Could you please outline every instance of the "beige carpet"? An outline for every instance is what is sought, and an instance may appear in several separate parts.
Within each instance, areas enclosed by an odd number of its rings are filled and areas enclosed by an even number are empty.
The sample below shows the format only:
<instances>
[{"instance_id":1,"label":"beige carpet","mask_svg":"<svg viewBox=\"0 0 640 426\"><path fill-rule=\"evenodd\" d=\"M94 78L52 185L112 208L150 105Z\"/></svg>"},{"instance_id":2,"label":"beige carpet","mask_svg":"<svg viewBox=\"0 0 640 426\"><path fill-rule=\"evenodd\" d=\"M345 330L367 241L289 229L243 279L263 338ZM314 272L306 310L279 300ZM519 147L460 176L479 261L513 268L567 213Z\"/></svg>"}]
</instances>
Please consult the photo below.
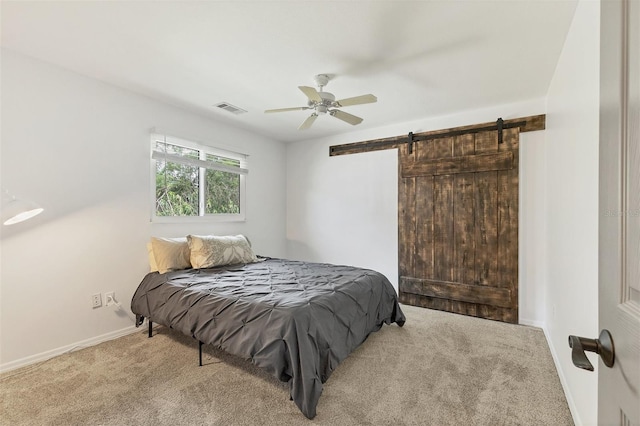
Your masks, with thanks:
<instances>
[{"instance_id":1,"label":"beige carpet","mask_svg":"<svg viewBox=\"0 0 640 426\"><path fill-rule=\"evenodd\" d=\"M405 327L385 326L375 333L337 368L325 386L313 421L308 421L289 399L286 385L267 375L248 362L205 347L205 366L198 367L197 342L164 327L158 327L153 338L148 339L144 331L4 374L0 378L0 425L61 425L285 425L316 424L328 425L379 424L414 425L569 425L573 424L549 350L541 330L524 326L517 326L403 305L407 320Z\"/></svg>"}]
</instances>

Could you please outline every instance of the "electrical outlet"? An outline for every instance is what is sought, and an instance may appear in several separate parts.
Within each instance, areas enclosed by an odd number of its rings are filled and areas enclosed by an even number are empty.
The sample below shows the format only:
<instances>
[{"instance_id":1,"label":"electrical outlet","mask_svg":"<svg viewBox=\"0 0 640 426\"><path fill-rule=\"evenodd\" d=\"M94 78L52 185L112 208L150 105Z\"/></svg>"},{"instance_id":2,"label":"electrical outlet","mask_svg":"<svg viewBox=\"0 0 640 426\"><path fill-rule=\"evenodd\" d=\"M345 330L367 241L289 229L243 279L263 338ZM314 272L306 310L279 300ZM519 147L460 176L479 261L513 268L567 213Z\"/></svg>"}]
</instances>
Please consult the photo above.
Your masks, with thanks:
<instances>
[{"instance_id":1,"label":"electrical outlet","mask_svg":"<svg viewBox=\"0 0 640 426\"><path fill-rule=\"evenodd\" d=\"M98 308L102 306L102 301L101 294L100 293L92 295L92 307L94 308Z\"/></svg>"},{"instance_id":2,"label":"electrical outlet","mask_svg":"<svg viewBox=\"0 0 640 426\"><path fill-rule=\"evenodd\" d=\"M115 304L115 296L113 291L111 292L109 292L105 293L105 304L106 306L110 306Z\"/></svg>"}]
</instances>

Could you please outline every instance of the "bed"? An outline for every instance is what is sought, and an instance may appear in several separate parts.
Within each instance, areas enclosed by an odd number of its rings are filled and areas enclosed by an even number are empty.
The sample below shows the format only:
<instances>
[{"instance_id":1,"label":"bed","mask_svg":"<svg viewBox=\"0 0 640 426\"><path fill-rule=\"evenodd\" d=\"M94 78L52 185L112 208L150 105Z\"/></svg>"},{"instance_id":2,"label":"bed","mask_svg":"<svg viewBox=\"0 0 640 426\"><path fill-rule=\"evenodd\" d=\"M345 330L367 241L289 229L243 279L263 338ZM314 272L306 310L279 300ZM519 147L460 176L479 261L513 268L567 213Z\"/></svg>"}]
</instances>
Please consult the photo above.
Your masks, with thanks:
<instances>
[{"instance_id":1,"label":"bed","mask_svg":"<svg viewBox=\"0 0 640 426\"><path fill-rule=\"evenodd\" d=\"M192 269L163 273L149 273L143 280L133 296L131 308L136 317L136 326L142 325L144 318L179 331L200 341L251 361L282 381L288 382L291 398L306 417L310 419L316 416L316 407L324 385L335 368L374 331L394 322L400 327L405 323L405 317L400 308L395 290L383 274L370 270L352 267L268 258L259 262L205 269Z\"/></svg>"}]
</instances>

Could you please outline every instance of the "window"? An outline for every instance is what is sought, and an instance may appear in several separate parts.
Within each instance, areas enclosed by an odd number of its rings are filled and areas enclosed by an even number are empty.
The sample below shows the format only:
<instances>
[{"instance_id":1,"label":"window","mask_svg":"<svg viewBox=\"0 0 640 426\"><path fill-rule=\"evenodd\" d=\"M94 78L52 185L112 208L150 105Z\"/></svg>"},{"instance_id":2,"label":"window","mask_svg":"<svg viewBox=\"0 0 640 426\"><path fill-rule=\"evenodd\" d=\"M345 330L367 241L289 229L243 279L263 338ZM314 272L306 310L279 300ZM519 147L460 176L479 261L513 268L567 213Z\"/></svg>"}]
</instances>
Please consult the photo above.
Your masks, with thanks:
<instances>
[{"instance_id":1,"label":"window","mask_svg":"<svg viewBox=\"0 0 640 426\"><path fill-rule=\"evenodd\" d=\"M151 143L152 203L152 220L158 222L171 222L197 218L205 218L211 220L245 220L244 200L245 196L245 182L248 171L246 167L246 155L223 150L170 136L152 133Z\"/></svg>"}]
</instances>

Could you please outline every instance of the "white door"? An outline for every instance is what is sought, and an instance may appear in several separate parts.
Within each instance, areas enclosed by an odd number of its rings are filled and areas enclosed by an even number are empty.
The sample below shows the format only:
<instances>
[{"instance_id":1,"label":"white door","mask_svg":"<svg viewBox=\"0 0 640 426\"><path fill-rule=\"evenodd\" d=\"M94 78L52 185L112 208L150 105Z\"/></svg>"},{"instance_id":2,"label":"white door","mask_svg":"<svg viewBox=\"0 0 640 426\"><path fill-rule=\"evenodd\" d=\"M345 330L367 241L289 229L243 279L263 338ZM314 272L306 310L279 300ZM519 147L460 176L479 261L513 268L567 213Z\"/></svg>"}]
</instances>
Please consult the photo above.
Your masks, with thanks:
<instances>
[{"instance_id":1,"label":"white door","mask_svg":"<svg viewBox=\"0 0 640 426\"><path fill-rule=\"evenodd\" d=\"M606 368L600 360L598 371L598 425L640 425L640 0L602 0L601 5L600 164L599 170L600 176L599 200L600 206L599 233L599 328L610 330L615 350L615 360L612 368Z\"/></svg>"}]
</instances>

